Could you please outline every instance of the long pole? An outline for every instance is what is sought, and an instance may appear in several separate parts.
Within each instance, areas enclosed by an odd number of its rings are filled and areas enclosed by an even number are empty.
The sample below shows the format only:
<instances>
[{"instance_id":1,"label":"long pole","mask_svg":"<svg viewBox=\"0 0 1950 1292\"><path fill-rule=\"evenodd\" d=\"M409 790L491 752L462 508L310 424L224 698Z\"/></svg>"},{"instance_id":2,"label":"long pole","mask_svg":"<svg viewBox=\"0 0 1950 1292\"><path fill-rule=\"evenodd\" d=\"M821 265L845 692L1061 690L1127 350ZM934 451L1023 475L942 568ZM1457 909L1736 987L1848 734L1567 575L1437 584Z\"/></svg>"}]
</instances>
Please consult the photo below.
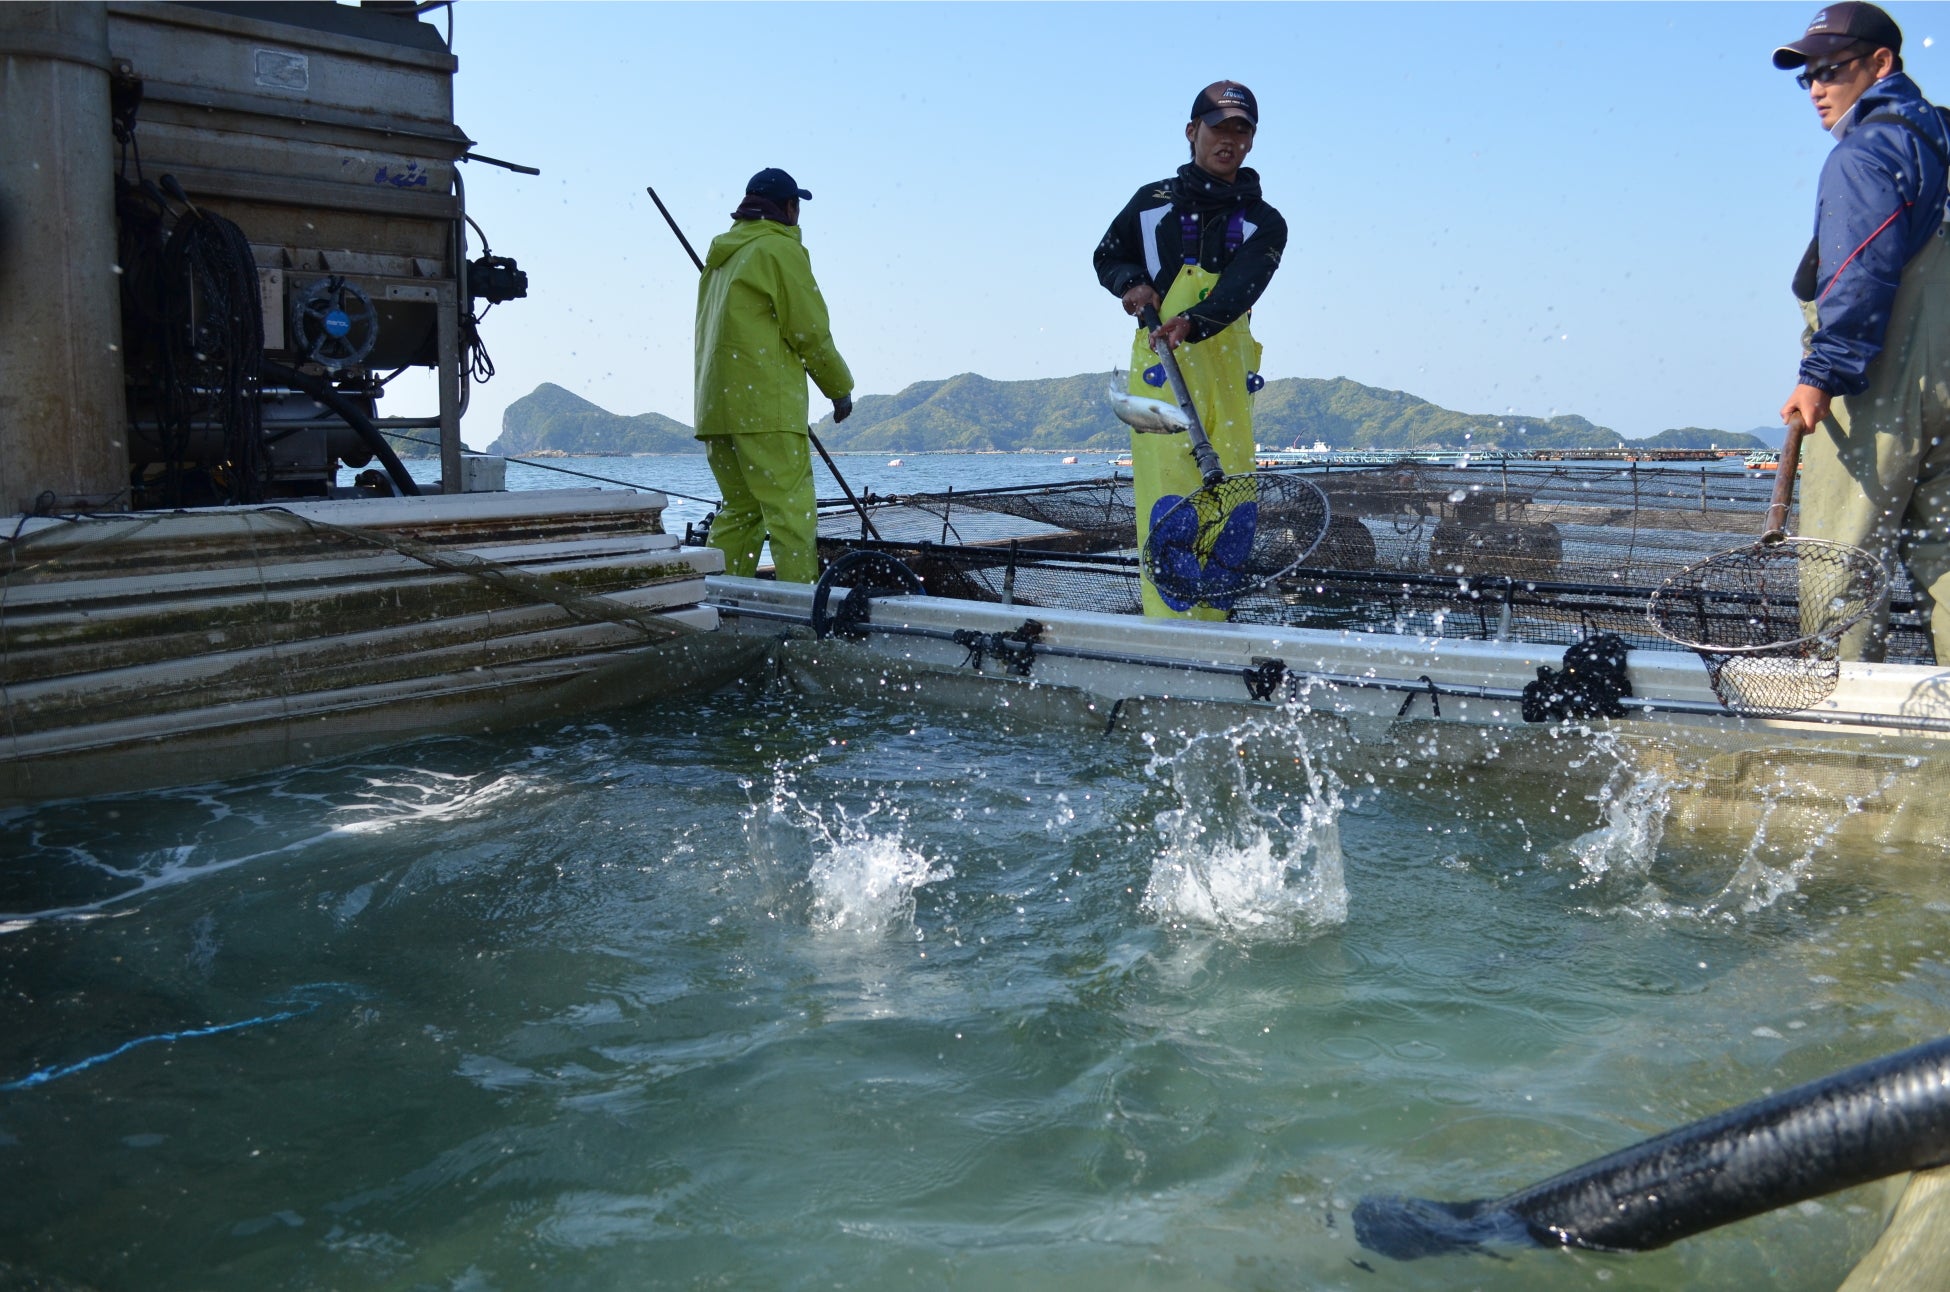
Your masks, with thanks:
<instances>
[{"instance_id":1,"label":"long pole","mask_svg":"<svg viewBox=\"0 0 1950 1292\"><path fill-rule=\"evenodd\" d=\"M873 539L880 541L881 537L862 503L856 497L827 450L809 426L807 430L809 440L817 451L847 499L859 515L866 530ZM701 275L704 271L704 264L663 202L651 186L646 186L647 192Z\"/></svg>"},{"instance_id":2,"label":"long pole","mask_svg":"<svg viewBox=\"0 0 1950 1292\"><path fill-rule=\"evenodd\" d=\"M1187 419L1191 451L1206 485L1214 485L1224 478L1225 472L1218 455L1209 442L1194 402L1180 371L1171 347L1167 341L1156 349L1176 398ZM1156 307L1146 305L1140 314L1140 322L1154 333L1161 324Z\"/></svg>"}]
</instances>

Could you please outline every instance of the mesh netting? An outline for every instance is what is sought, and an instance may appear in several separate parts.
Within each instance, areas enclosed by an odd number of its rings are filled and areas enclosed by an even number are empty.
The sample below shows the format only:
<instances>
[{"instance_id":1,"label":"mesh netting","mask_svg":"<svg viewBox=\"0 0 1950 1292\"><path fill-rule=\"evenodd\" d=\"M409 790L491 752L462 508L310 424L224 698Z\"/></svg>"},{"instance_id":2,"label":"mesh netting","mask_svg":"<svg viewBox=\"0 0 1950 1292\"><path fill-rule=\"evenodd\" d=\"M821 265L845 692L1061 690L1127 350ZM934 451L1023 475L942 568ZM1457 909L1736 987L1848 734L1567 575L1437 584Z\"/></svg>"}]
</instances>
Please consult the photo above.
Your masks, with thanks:
<instances>
[{"instance_id":1,"label":"mesh netting","mask_svg":"<svg viewBox=\"0 0 1950 1292\"><path fill-rule=\"evenodd\" d=\"M1311 480L1328 498L1331 521L1318 547L1297 570L1232 602L1233 620L1432 637L1502 639L1568 645L1595 633L1616 632L1635 649L1678 650L1646 618L1647 599L1669 578L1706 558L1750 541L1774 485L1772 475L1717 462L1678 466L1637 463L1494 461L1466 466L1402 460L1395 463L1262 469L1257 477ZM1134 611L1137 570L1134 499L1128 476L1105 480L875 499L873 517L883 536L918 556L924 542L945 570L940 544L966 546L982 577L967 573L964 595L999 601L1009 543L1019 543L1011 598L1028 605ZM1904 573L1893 576L1888 656L1891 660L1931 660L1928 625ZM828 553L859 544L860 519L838 505L822 519L822 542ZM1066 562L1039 574L1030 567L1048 561Z\"/></svg>"},{"instance_id":2,"label":"mesh netting","mask_svg":"<svg viewBox=\"0 0 1950 1292\"><path fill-rule=\"evenodd\" d=\"M995 540L1061 538L1057 546L1075 546L1095 550L1135 547L1135 506L1133 485L1129 479L1114 479L885 497L869 493L866 499L877 530L891 542L983 543ZM822 504L821 539L840 539L862 531L858 515L849 505Z\"/></svg>"},{"instance_id":3,"label":"mesh netting","mask_svg":"<svg viewBox=\"0 0 1950 1292\"><path fill-rule=\"evenodd\" d=\"M1293 475L1232 475L1204 486L1178 500L1152 523L1143 552L1144 571L1164 599L1179 609L1200 602L1226 608L1238 596L1270 583L1294 569L1316 548L1329 524L1327 498L1312 483Z\"/></svg>"},{"instance_id":4,"label":"mesh netting","mask_svg":"<svg viewBox=\"0 0 1950 1292\"><path fill-rule=\"evenodd\" d=\"M1648 617L1659 634L1703 657L1717 697L1729 708L1752 713L1791 713L1809 708L1830 694L1837 678L1840 638L1875 609L1887 585L1880 564L1859 549L1814 539L1790 538L1763 541L1713 556L1674 575L1649 598Z\"/></svg>"},{"instance_id":5,"label":"mesh netting","mask_svg":"<svg viewBox=\"0 0 1950 1292\"><path fill-rule=\"evenodd\" d=\"M1839 653L1832 643L1824 649L1814 648L1789 654L1732 655L1707 651L1698 652L1705 665L1716 697L1731 711L1757 716L1786 716L1812 708L1830 695L1839 678Z\"/></svg>"},{"instance_id":6,"label":"mesh netting","mask_svg":"<svg viewBox=\"0 0 1950 1292\"><path fill-rule=\"evenodd\" d=\"M1021 547L1017 545L982 547L887 543L877 549L894 555L917 574L931 595L1026 606L1073 609L1116 614L1141 613L1138 560L1129 556L1078 554Z\"/></svg>"},{"instance_id":7,"label":"mesh netting","mask_svg":"<svg viewBox=\"0 0 1950 1292\"><path fill-rule=\"evenodd\" d=\"M1129 481L1100 481L1038 489L1001 491L980 496L979 501L963 500L964 505L982 511L1012 515L1115 545L1127 546L1134 542L1135 500L1133 487Z\"/></svg>"}]
</instances>

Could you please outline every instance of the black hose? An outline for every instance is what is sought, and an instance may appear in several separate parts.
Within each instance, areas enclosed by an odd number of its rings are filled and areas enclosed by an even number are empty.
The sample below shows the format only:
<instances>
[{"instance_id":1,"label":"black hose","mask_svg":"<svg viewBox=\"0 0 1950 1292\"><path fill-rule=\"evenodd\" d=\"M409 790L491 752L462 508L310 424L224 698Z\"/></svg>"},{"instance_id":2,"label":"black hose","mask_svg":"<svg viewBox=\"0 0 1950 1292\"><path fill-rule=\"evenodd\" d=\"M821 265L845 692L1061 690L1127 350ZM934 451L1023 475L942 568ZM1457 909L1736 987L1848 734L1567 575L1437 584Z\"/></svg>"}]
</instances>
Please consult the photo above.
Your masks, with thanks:
<instances>
[{"instance_id":1,"label":"black hose","mask_svg":"<svg viewBox=\"0 0 1950 1292\"><path fill-rule=\"evenodd\" d=\"M1494 1242L1625 1252L1650 1250L1719 1226L1869 1181L1950 1162L1950 1037L1884 1057L1686 1126L1599 1159L1500 1199L1455 1203L1389 1196L1364 1197L1353 1211L1356 1239L1367 1249L1400 1260L1481 1249Z\"/></svg>"},{"instance_id":2,"label":"black hose","mask_svg":"<svg viewBox=\"0 0 1950 1292\"><path fill-rule=\"evenodd\" d=\"M352 428L380 460L401 493L410 496L419 496L421 491L391 446L368 415L322 379L313 377L266 358L261 365L261 378L276 381L302 391L336 414Z\"/></svg>"}]
</instances>

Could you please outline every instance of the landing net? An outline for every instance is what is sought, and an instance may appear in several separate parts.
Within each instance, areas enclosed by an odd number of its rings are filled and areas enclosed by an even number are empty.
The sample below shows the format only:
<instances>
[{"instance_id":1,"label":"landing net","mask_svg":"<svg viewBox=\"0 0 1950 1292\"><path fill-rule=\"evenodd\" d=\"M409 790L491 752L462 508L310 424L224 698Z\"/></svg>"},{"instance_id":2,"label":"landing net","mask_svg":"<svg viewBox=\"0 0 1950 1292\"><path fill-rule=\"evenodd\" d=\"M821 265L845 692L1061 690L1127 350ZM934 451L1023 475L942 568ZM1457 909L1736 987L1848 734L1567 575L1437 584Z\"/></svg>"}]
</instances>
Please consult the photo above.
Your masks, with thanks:
<instances>
[{"instance_id":1,"label":"landing net","mask_svg":"<svg viewBox=\"0 0 1950 1292\"><path fill-rule=\"evenodd\" d=\"M1226 609L1240 596L1267 586L1294 570L1319 544L1330 521L1325 495L1310 482L1293 475L1242 474L1218 479L1181 498L1152 521L1142 553L1144 570L1167 603L1180 610L1197 602Z\"/></svg>"},{"instance_id":2,"label":"landing net","mask_svg":"<svg viewBox=\"0 0 1950 1292\"><path fill-rule=\"evenodd\" d=\"M1887 582L1879 565L1860 549L1814 539L1775 538L1717 554L1674 575L1649 598L1648 619L1660 634L1702 656L1717 696L1729 709L1752 714L1785 714L1805 710L1829 696L1838 678L1841 638L1875 610Z\"/></svg>"}]
</instances>

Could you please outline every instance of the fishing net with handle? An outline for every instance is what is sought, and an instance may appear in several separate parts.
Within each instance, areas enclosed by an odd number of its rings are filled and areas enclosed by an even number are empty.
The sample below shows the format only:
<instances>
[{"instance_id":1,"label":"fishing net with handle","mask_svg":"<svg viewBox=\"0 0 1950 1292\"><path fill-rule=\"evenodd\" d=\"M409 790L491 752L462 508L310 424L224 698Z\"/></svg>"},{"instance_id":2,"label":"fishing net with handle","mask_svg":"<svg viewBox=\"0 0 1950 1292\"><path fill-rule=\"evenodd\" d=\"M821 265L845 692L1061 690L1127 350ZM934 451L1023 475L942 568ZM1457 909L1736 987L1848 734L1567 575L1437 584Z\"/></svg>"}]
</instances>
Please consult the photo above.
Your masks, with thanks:
<instances>
[{"instance_id":1,"label":"fishing net with handle","mask_svg":"<svg viewBox=\"0 0 1950 1292\"><path fill-rule=\"evenodd\" d=\"M1145 574L1168 605L1180 610L1201 603L1228 610L1234 598L1268 584L1293 570L1316 548L1328 530L1330 509L1324 492L1307 480L1250 473L1227 475L1210 443L1170 345L1154 345L1182 414L1191 452L1204 484L1155 513L1140 555ZM1139 321L1155 332L1161 324L1155 307L1145 307ZM1131 420L1120 406L1118 416Z\"/></svg>"},{"instance_id":2,"label":"fishing net with handle","mask_svg":"<svg viewBox=\"0 0 1950 1292\"><path fill-rule=\"evenodd\" d=\"M1647 615L1656 632L1701 656L1716 696L1731 711L1756 716L1782 716L1807 710L1827 698L1838 681L1841 638L1875 611L1889 589L1886 571L1874 557L1859 548L1824 540L1789 536L1783 526L1798 464L1803 424L1797 419L1790 423L1766 527L1760 541L1695 562L1667 580L1650 598Z\"/></svg>"}]
</instances>

